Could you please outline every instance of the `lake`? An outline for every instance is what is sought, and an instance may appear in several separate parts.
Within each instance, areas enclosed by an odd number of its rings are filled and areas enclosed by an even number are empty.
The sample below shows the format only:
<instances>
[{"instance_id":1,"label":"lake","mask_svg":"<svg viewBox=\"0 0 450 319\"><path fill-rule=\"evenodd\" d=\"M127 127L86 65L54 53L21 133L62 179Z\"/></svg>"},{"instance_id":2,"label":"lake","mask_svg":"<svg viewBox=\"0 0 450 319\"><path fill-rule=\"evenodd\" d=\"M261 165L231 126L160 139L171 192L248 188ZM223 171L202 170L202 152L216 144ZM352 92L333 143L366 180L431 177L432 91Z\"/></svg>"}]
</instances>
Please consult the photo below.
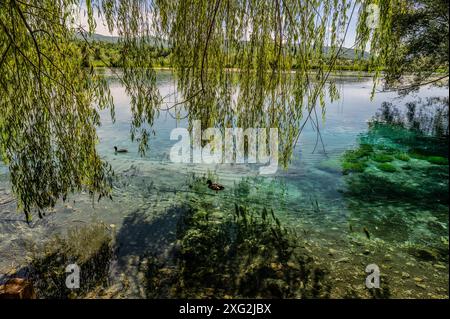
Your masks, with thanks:
<instances>
[{"instance_id":1,"label":"lake","mask_svg":"<svg viewBox=\"0 0 450 319\"><path fill-rule=\"evenodd\" d=\"M389 282L390 294L395 297L448 298L448 261L443 256L448 250L448 201L433 197L427 202L415 199L412 190L428 189L431 182L437 188L425 194L438 194L443 189L448 189L448 167L444 164L447 174L437 165L420 158L412 158L408 165L413 166L412 171L398 158L390 161L397 172L381 171L377 162L371 161L365 169L365 175L343 170L341 162L347 151L357 149L363 141L370 140L373 145L394 145L395 141L377 131L369 132L369 122L380 109L383 102L390 102L404 110L406 103L419 97L448 96L448 90L437 88L424 88L415 95L400 99L396 93L380 93L370 100L373 83L370 77L347 75L336 79L342 97L337 101L326 100L324 116L318 120L323 146L313 125L307 124L295 145L287 168L280 167L274 175L258 175L258 166L250 164L183 164L170 162L170 151L176 141L170 139L171 130L178 127L188 128L188 118L177 120L173 110L159 112L152 125L148 151L144 157L139 155L137 142L130 139L131 117L129 98L119 81L110 80L111 91L116 105L116 121L112 122L109 112L101 111L102 125L98 129L98 152L112 166L118 178L114 182L113 199L92 200L87 194L74 194L64 203L60 203L42 219L35 218L30 227L25 223L23 214L16 212L16 203L11 193L7 169L4 165L0 166L0 274L23 264L32 250L32 244L64 231L70 226L86 224L95 220L104 222L115 235L118 257L114 267L117 277L126 276L135 283L130 285L128 297L144 297L139 285L139 259L147 253L163 254L171 246L176 232L177 216L172 209L188 198L206 199L215 211L227 211L236 201L257 209L271 208L283 224L295 229L304 241L305 248L317 262L327 265L334 287L332 297L350 296L353 291L364 290L365 269L368 264L376 264ZM402 195L384 196L379 190L380 184L371 185L372 194L366 186L376 178L399 181L399 184L384 184L386 188L410 187ZM157 77L162 96L175 90L173 76L167 71L160 71ZM212 178L224 186L226 190L216 193L205 187L192 187L193 180L202 177ZM127 149L128 153L114 153L114 146ZM180 108L180 118L187 114ZM402 196L409 191L412 198ZM424 173L432 169L435 175Z\"/></svg>"}]
</instances>

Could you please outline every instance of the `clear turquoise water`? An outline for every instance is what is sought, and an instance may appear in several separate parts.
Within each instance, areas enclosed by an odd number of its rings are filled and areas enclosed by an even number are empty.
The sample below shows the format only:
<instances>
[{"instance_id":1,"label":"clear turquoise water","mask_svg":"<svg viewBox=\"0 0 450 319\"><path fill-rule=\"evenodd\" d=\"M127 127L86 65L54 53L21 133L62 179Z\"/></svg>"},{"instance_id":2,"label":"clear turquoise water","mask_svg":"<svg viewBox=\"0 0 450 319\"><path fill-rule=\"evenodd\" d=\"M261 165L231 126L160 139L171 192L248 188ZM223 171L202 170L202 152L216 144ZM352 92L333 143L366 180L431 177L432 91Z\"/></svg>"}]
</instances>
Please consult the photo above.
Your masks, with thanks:
<instances>
[{"instance_id":1,"label":"clear turquoise water","mask_svg":"<svg viewBox=\"0 0 450 319\"><path fill-rule=\"evenodd\" d=\"M58 204L54 211L41 220L35 220L30 228L25 224L23 215L16 212L15 202L11 194L6 167L0 166L0 269L8 269L23 263L32 243L66 229L70 226L99 220L115 227L120 254L119 265L128 263L122 262L147 251L163 249L167 243L165 238L173 235L175 224L159 225L152 225L152 221L166 214L192 191L188 186L193 173L196 177L211 174L227 188L218 195L207 191L199 196L214 196L214 206L225 209L237 200L252 206L273 208L284 223L297 229L311 245L310 249L324 262L332 263L339 278L349 275L354 285L360 284L366 263L386 264L386 270L398 286L397 296L430 296L426 294L448 295L448 263L434 261L430 263L420 260L407 252L410 245L439 246L446 240L448 248L448 206L439 202L423 205L401 199L380 199L368 201L363 197L348 196L349 177L342 174L332 162L340 159L346 150L357 148L359 137L368 131L368 122L385 100L400 106L418 96L449 96L445 89L425 88L415 95L400 101L395 93L378 94L370 101L372 82L369 77L348 77L340 79L341 99L333 103L327 101L325 117L320 126L326 154L320 146L315 150L317 136L311 125L307 125L294 149L292 160L287 170L280 168L274 176L258 176L256 167L246 164L225 165L175 164L169 161L169 152L174 142L169 139L171 130L176 127L187 127L187 120L176 121L170 114L162 111L155 120L149 150L144 158L138 155L138 143L130 140L130 127L131 112L125 90L119 83L112 81L111 88L116 106L116 122L112 123L109 112L102 113L102 126L98 128L98 151L113 167L118 177L114 184L113 199L93 203L86 194L74 194L68 202ZM402 272L408 272L411 277L426 277L429 266L436 272L426 278L428 288L424 291L402 277ZM173 80L169 72L161 72L159 76L161 95L174 91ZM112 148L116 145L129 150L127 154L115 154ZM371 239L366 238L363 227L370 229ZM435 263L441 263L441 268L432 268ZM436 181L448 185L448 179ZM405 180L414 178L405 173ZM407 295L406 290L412 291L412 295Z\"/></svg>"}]
</instances>

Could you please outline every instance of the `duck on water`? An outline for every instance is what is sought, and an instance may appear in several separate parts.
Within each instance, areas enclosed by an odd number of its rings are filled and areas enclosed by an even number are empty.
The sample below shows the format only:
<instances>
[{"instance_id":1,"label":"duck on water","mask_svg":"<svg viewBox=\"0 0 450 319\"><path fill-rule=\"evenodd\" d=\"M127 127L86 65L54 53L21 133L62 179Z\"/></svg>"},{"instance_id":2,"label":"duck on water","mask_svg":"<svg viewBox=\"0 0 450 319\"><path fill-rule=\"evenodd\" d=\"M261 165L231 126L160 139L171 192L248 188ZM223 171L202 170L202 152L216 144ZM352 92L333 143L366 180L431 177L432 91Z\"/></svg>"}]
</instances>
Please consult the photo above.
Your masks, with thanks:
<instances>
[{"instance_id":1,"label":"duck on water","mask_svg":"<svg viewBox=\"0 0 450 319\"><path fill-rule=\"evenodd\" d=\"M126 149L120 149L116 146L114 146L115 153L126 153L129 151Z\"/></svg>"},{"instance_id":2,"label":"duck on water","mask_svg":"<svg viewBox=\"0 0 450 319\"><path fill-rule=\"evenodd\" d=\"M213 183L211 180L207 180L208 188L217 192L223 190L224 188L225 187L217 183Z\"/></svg>"}]
</instances>

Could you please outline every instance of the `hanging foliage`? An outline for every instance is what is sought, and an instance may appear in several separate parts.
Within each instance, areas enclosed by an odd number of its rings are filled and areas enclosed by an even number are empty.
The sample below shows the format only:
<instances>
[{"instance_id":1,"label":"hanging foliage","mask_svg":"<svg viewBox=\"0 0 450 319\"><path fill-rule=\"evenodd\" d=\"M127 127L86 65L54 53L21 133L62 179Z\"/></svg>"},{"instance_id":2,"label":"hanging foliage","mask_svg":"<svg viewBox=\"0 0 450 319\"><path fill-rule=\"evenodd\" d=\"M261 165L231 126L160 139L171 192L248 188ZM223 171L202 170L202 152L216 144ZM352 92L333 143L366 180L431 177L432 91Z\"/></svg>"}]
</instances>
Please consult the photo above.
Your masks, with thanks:
<instances>
[{"instance_id":1,"label":"hanging foliage","mask_svg":"<svg viewBox=\"0 0 450 319\"><path fill-rule=\"evenodd\" d=\"M32 209L42 210L74 191L87 190L93 195L110 196L112 170L96 152L97 135L95 130L100 124L98 110L109 109L114 119L114 105L105 79L96 74L90 63L87 51L91 49L87 40L82 48L74 43L77 38L86 39L95 29L98 16L106 21L109 29L119 34L123 72L121 80L131 98L132 119L131 138L139 141L141 154L146 151L149 137L146 126L151 125L160 108L177 110L182 105L188 112L189 121L201 120L203 127L275 127L279 129L280 162L287 165L302 129L309 122L318 130L320 113L325 113L325 98L338 99L339 92L331 76L335 69L337 59L345 52L344 43L351 21L358 20L356 46L361 54L370 47L372 67L377 79L387 65L395 74L396 52L402 51L402 35L393 28L394 18L412 8L407 0L309 0L299 1L275 0L271 1L249 0L58 0L0 0L0 152L2 159L9 167L13 189L27 217ZM177 87L184 100L175 104L168 103L157 88L153 57L147 52L154 46L170 48ZM87 31L76 23L75 12L81 8L88 16ZM379 15L372 15L373 4L379 9Z\"/></svg>"}]
</instances>

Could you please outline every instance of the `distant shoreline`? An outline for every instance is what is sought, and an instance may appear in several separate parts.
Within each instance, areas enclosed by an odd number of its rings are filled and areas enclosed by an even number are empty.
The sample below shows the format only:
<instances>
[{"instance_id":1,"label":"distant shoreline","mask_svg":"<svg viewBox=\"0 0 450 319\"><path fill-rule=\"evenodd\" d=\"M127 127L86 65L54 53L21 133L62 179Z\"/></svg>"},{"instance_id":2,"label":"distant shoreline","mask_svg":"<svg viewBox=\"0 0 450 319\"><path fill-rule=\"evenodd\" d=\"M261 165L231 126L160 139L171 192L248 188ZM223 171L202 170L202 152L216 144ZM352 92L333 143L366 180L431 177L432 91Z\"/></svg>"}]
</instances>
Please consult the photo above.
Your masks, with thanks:
<instances>
[{"instance_id":1,"label":"distant shoreline","mask_svg":"<svg viewBox=\"0 0 450 319\"><path fill-rule=\"evenodd\" d=\"M374 73L375 72L370 72L363 70L352 70L340 69L338 68L331 71L330 74L335 75L353 76L372 77ZM157 71L174 71L174 67L164 67L156 66L152 68ZM110 69L119 70L123 68L121 67L111 67L103 65L104 66L94 66L94 69L102 70L103 69ZM240 68L226 68L225 71L232 72L236 72L236 73L240 72ZM291 70L289 71L281 71L284 73L291 73L293 74L297 72L296 68ZM315 69L310 69L309 73L315 73ZM272 70L268 70L269 73Z\"/></svg>"}]
</instances>

